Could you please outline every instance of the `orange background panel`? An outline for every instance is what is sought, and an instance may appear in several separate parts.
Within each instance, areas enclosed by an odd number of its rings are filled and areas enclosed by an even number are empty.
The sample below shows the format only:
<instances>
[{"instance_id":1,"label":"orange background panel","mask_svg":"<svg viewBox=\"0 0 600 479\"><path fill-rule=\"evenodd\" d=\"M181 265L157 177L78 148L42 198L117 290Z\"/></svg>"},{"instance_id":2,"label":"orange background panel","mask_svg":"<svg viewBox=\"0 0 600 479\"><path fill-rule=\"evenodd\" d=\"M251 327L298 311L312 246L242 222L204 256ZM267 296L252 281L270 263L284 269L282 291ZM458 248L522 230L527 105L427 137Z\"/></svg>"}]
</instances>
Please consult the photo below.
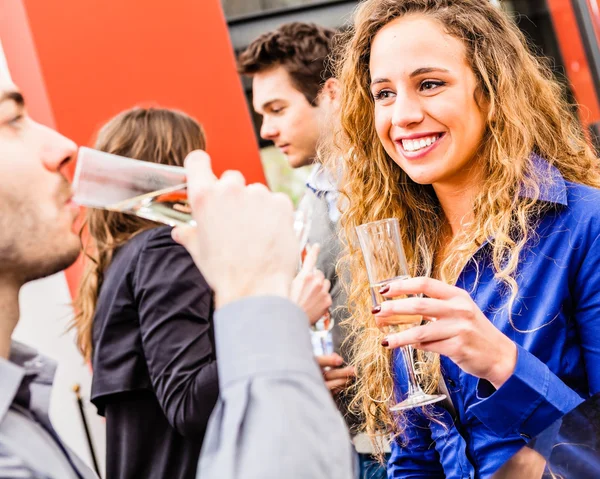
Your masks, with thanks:
<instances>
[{"instance_id":1,"label":"orange background panel","mask_svg":"<svg viewBox=\"0 0 600 479\"><path fill-rule=\"evenodd\" d=\"M84 0L62 0L58 2L34 0L24 0L46 87L49 93L58 129L78 142L87 143L96 129L107 119L122 110L138 104L152 104L181 109L197 118L205 127L208 139L208 148L219 171L231 168L243 170L249 181L264 181L256 144L240 81L235 70L235 61L219 0Z\"/></svg>"},{"instance_id":2,"label":"orange background panel","mask_svg":"<svg viewBox=\"0 0 600 479\"><path fill-rule=\"evenodd\" d=\"M55 129L53 114L44 84L35 48L27 20L27 14L21 0L0 0L0 37L11 75L14 81L25 94L30 115L39 122Z\"/></svg>"},{"instance_id":3,"label":"orange background panel","mask_svg":"<svg viewBox=\"0 0 600 479\"><path fill-rule=\"evenodd\" d=\"M34 119L57 129L80 144L89 144L98 128L116 113L136 105L156 105L180 109L197 118L204 126L215 171L219 173L227 169L241 169L249 182L265 182L250 115L247 108L241 83L235 68L235 61L225 20L219 0L62 0L58 2L43 0L0 0L0 38L13 80L24 92L30 113ZM75 289L81 267L77 266L66 273L71 291Z\"/></svg>"},{"instance_id":4,"label":"orange background panel","mask_svg":"<svg viewBox=\"0 0 600 479\"><path fill-rule=\"evenodd\" d=\"M600 121L600 106L587 58L585 52L572 4L569 0L548 0L548 4L569 81L578 104L580 119L585 126Z\"/></svg>"}]
</instances>

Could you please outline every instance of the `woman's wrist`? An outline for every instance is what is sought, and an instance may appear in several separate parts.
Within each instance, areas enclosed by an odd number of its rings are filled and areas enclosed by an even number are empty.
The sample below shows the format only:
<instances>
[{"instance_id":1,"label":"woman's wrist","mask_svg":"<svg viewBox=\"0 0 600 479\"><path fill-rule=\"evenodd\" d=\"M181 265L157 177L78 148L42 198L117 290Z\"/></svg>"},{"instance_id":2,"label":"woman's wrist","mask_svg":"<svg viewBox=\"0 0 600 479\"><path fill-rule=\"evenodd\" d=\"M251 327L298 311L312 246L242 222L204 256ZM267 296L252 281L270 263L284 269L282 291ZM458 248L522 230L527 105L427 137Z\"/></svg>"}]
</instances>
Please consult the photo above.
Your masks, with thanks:
<instances>
[{"instance_id":1,"label":"woman's wrist","mask_svg":"<svg viewBox=\"0 0 600 479\"><path fill-rule=\"evenodd\" d=\"M484 378L492 384L497 391L510 377L511 377L515 370L518 354L516 345L510 339L506 338L506 347L502 349L498 359L493 366L489 374Z\"/></svg>"}]
</instances>

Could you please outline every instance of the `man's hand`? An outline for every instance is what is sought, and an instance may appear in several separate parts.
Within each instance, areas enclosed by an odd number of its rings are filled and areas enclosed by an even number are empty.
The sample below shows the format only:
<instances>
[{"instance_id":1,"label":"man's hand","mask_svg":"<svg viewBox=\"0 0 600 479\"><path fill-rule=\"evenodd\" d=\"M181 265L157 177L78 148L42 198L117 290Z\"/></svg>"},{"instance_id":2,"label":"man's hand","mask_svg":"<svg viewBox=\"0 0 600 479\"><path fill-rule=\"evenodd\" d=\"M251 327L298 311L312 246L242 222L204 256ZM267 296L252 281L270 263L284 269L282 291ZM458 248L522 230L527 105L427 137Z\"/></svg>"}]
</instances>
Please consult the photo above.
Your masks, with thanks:
<instances>
[{"instance_id":1,"label":"man's hand","mask_svg":"<svg viewBox=\"0 0 600 479\"><path fill-rule=\"evenodd\" d=\"M293 301L305 311L309 319L311 325L315 324L329 309L332 303L332 299L329 292L331 286L330 281L326 279L321 271L316 268L316 263L320 249L319 245L316 244L309 248L301 270L292 282L291 288L290 299Z\"/></svg>"},{"instance_id":2,"label":"man's hand","mask_svg":"<svg viewBox=\"0 0 600 479\"><path fill-rule=\"evenodd\" d=\"M331 355L316 356L317 362L321 368L326 386L334 397L345 388L351 379L355 376L355 372L353 366L347 366L343 368L340 368L344 362L342 357L335 353Z\"/></svg>"},{"instance_id":3,"label":"man's hand","mask_svg":"<svg viewBox=\"0 0 600 479\"><path fill-rule=\"evenodd\" d=\"M246 186L244 176L236 171L227 171L217 180L211 169L209 156L205 152L196 151L189 154L185 161L188 185L188 197L197 227L178 227L173 230L173 239L187 248L196 264L215 293L216 308L244 297L259 295L275 295L289 297L290 286L297 264L298 241L293 230L293 207L291 201L284 194L272 194L264 185L256 184Z\"/></svg>"}]
</instances>

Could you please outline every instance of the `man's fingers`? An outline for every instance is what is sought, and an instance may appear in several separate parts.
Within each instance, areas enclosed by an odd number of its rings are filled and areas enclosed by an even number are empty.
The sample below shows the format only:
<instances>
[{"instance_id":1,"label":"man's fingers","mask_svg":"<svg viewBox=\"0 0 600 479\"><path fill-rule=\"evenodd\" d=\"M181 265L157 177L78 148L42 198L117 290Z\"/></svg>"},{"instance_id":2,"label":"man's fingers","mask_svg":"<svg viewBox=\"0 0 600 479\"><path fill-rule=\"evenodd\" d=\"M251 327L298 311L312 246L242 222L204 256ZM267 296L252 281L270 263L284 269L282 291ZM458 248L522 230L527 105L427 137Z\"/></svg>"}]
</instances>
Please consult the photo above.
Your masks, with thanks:
<instances>
[{"instance_id":1,"label":"man's fingers","mask_svg":"<svg viewBox=\"0 0 600 479\"><path fill-rule=\"evenodd\" d=\"M176 242L185 247L189 251L195 243L197 239L197 231L196 227L188 226L178 226L173 229L171 233L172 237Z\"/></svg>"},{"instance_id":2,"label":"man's fingers","mask_svg":"<svg viewBox=\"0 0 600 479\"><path fill-rule=\"evenodd\" d=\"M329 370L324 373L324 377L326 381L337 380L342 379L346 380L351 377L355 376L355 370L351 365L346 367L337 369L333 369Z\"/></svg>"},{"instance_id":3,"label":"man's fingers","mask_svg":"<svg viewBox=\"0 0 600 479\"><path fill-rule=\"evenodd\" d=\"M188 188L188 195L192 204L202 193L202 191L214 185L217 180L212 170L210 157L205 151L197 150L188 154L184 162L186 171Z\"/></svg>"},{"instance_id":4,"label":"man's fingers","mask_svg":"<svg viewBox=\"0 0 600 479\"><path fill-rule=\"evenodd\" d=\"M248 186L248 191L252 192L261 193L270 193L270 190L264 185L260 183L253 183L249 185Z\"/></svg>"},{"instance_id":5,"label":"man's fingers","mask_svg":"<svg viewBox=\"0 0 600 479\"><path fill-rule=\"evenodd\" d=\"M330 391L335 392L339 392L339 391L344 389L348 383L348 379L335 379L337 380L325 381L326 386Z\"/></svg>"},{"instance_id":6,"label":"man's fingers","mask_svg":"<svg viewBox=\"0 0 600 479\"><path fill-rule=\"evenodd\" d=\"M342 357L335 353L330 355L326 355L316 356L317 363L321 368L330 367L338 367L342 365L344 361Z\"/></svg>"},{"instance_id":7,"label":"man's fingers","mask_svg":"<svg viewBox=\"0 0 600 479\"><path fill-rule=\"evenodd\" d=\"M289 225L292 226L294 219L294 213L293 215L294 209L293 204L290 197L284 193L280 192L271 193L271 195L275 204L288 214L289 221Z\"/></svg>"},{"instance_id":8,"label":"man's fingers","mask_svg":"<svg viewBox=\"0 0 600 479\"><path fill-rule=\"evenodd\" d=\"M234 170L226 170L221 176L220 180L221 184L229 186L245 187L246 183L245 179L241 172Z\"/></svg>"},{"instance_id":9,"label":"man's fingers","mask_svg":"<svg viewBox=\"0 0 600 479\"><path fill-rule=\"evenodd\" d=\"M307 273L311 273L315 269L318 257L320 250L320 246L317 242L316 244L309 246L307 254L305 258L302 266L302 270Z\"/></svg>"}]
</instances>

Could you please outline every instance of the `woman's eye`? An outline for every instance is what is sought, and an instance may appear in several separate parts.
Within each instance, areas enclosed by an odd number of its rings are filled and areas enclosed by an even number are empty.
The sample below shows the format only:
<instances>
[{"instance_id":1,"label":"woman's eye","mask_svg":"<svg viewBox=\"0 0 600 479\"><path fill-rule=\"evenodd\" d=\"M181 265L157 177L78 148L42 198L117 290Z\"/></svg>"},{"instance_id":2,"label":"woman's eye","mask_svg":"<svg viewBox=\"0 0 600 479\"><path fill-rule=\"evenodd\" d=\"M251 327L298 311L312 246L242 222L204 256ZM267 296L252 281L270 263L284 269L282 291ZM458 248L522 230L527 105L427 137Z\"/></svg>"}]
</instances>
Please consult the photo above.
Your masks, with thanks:
<instances>
[{"instance_id":1,"label":"woman's eye","mask_svg":"<svg viewBox=\"0 0 600 479\"><path fill-rule=\"evenodd\" d=\"M379 100L389 99L392 94L392 92L388 90L382 90L373 94L373 97L376 101Z\"/></svg>"},{"instance_id":2,"label":"woman's eye","mask_svg":"<svg viewBox=\"0 0 600 479\"><path fill-rule=\"evenodd\" d=\"M445 85L446 83L442 81L438 81L426 80L421 83L420 88L421 90L426 91L434 90L435 89Z\"/></svg>"}]
</instances>

